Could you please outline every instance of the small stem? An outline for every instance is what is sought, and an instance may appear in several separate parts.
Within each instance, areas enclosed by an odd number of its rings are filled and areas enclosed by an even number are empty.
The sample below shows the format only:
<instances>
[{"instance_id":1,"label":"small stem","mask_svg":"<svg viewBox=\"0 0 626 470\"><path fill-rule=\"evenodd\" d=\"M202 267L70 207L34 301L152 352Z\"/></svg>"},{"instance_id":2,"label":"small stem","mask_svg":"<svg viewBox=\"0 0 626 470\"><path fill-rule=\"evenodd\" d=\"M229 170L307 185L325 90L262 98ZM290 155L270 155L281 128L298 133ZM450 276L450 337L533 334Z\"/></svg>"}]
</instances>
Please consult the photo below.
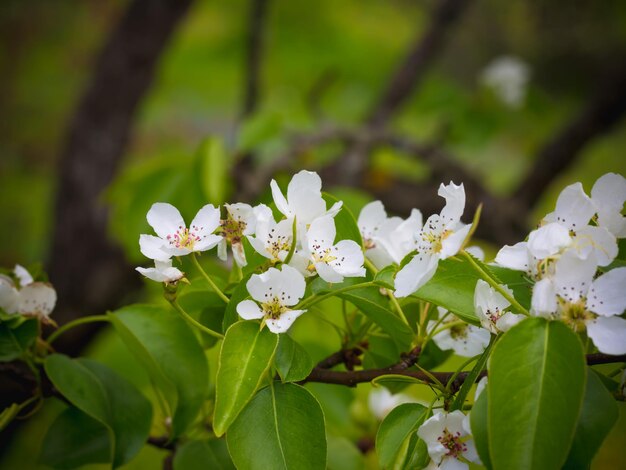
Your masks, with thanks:
<instances>
[{"instance_id":1,"label":"small stem","mask_svg":"<svg viewBox=\"0 0 626 470\"><path fill-rule=\"evenodd\" d=\"M108 322L109 320L106 315L96 315L92 316L82 317L75 320L69 322L62 326L52 333L50 335L47 339L47 343L50 344L54 342L58 337L67 331L79 325L97 322Z\"/></svg>"},{"instance_id":2,"label":"small stem","mask_svg":"<svg viewBox=\"0 0 626 470\"><path fill-rule=\"evenodd\" d=\"M424 348L427 343L434 335L433 333L438 327L451 313L452 312L447 312L440 317L433 326L430 333L427 333L421 344ZM423 325L424 331L426 330L427 326L424 319L424 323Z\"/></svg>"},{"instance_id":3,"label":"small stem","mask_svg":"<svg viewBox=\"0 0 626 470\"><path fill-rule=\"evenodd\" d=\"M499 284L495 281L491 275L490 275L478 265L471 255L465 251L461 251L460 254L468 260L472 266L490 286L494 288L498 292L507 300L521 313L527 316L530 316L530 313L512 296Z\"/></svg>"},{"instance_id":4,"label":"small stem","mask_svg":"<svg viewBox=\"0 0 626 470\"><path fill-rule=\"evenodd\" d=\"M450 387L454 382L458 376L465 368L466 367L473 362L477 361L480 358L481 354L469 358L463 363L461 365L454 373L447 382L446 387L447 390L450 391Z\"/></svg>"},{"instance_id":5,"label":"small stem","mask_svg":"<svg viewBox=\"0 0 626 470\"><path fill-rule=\"evenodd\" d=\"M471 228L470 229L461 246L461 250L464 250L467 245L470 241L478 226L478 225L482 211L482 203L478 205L478 206L474 215Z\"/></svg>"},{"instance_id":6,"label":"small stem","mask_svg":"<svg viewBox=\"0 0 626 470\"><path fill-rule=\"evenodd\" d=\"M464 325L468 325L467 324L466 322L462 320L457 320L459 321L451 321L447 323L446 323L435 330L429 335L429 338L432 338L441 332L447 329L450 329L456 326Z\"/></svg>"},{"instance_id":7,"label":"small stem","mask_svg":"<svg viewBox=\"0 0 626 470\"><path fill-rule=\"evenodd\" d=\"M196 320L190 315L180 306L176 300L172 300L174 301L170 301L171 304L177 312L191 324L205 333L218 339L222 339L225 337L220 333L216 332L205 326Z\"/></svg>"},{"instance_id":8,"label":"small stem","mask_svg":"<svg viewBox=\"0 0 626 470\"><path fill-rule=\"evenodd\" d=\"M366 257L364 257L364 266L368 269L375 275L377 274L379 270L375 267L371 261Z\"/></svg>"},{"instance_id":9,"label":"small stem","mask_svg":"<svg viewBox=\"0 0 626 470\"><path fill-rule=\"evenodd\" d=\"M372 281L362 283L349 286L335 290L323 295L318 296L314 294L310 297L304 300L295 308L300 310L309 307L326 299L351 290L355 290L360 288L369 287L375 285Z\"/></svg>"},{"instance_id":10,"label":"small stem","mask_svg":"<svg viewBox=\"0 0 626 470\"><path fill-rule=\"evenodd\" d=\"M229 303L229 299L219 288L214 282L211 278L201 266L197 258L196 253L192 253L191 257L195 266L200 272L211 287L223 301L227 304Z\"/></svg>"},{"instance_id":11,"label":"small stem","mask_svg":"<svg viewBox=\"0 0 626 470\"><path fill-rule=\"evenodd\" d=\"M406 325L410 327L409 323L405 314L403 310L398 301L392 293L388 291L388 295L392 303L399 314L399 315L401 319Z\"/></svg>"}]
</instances>

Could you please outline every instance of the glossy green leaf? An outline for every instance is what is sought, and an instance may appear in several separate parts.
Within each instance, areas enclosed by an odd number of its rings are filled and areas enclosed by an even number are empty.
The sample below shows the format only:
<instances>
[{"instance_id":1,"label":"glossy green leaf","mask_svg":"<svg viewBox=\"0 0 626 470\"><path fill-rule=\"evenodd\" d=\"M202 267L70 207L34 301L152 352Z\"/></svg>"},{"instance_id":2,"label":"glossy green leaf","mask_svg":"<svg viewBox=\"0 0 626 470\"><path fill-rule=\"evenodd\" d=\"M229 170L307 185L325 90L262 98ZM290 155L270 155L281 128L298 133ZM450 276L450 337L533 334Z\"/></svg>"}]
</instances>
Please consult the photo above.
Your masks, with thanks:
<instances>
[{"instance_id":1,"label":"glossy green leaf","mask_svg":"<svg viewBox=\"0 0 626 470\"><path fill-rule=\"evenodd\" d=\"M225 439L220 440L190 441L177 448L174 458L173 464L174 470L204 470L208 469L215 470L233 470L235 469L227 449Z\"/></svg>"},{"instance_id":2,"label":"glossy green leaf","mask_svg":"<svg viewBox=\"0 0 626 470\"><path fill-rule=\"evenodd\" d=\"M361 246L363 246L362 238L355 218L351 211L346 207L342 207L341 209L334 218L336 230L336 235L335 242L342 240L352 240ZM327 208L329 208L339 200L328 193L323 193L322 195L327 204Z\"/></svg>"},{"instance_id":3,"label":"glossy green leaf","mask_svg":"<svg viewBox=\"0 0 626 470\"><path fill-rule=\"evenodd\" d=\"M398 268L394 265L390 265L377 272L374 277L374 281L381 286L390 289L394 290L394 279Z\"/></svg>"},{"instance_id":4,"label":"glossy green leaf","mask_svg":"<svg viewBox=\"0 0 626 470\"><path fill-rule=\"evenodd\" d=\"M587 380L582 410L578 422L571 449L564 467L566 469L585 469L590 468L593 458L601 446L603 442L618 419L619 411L617 404L594 370L588 366L587 371Z\"/></svg>"},{"instance_id":5,"label":"glossy green leaf","mask_svg":"<svg viewBox=\"0 0 626 470\"><path fill-rule=\"evenodd\" d=\"M488 410L488 390L485 388L473 405L470 415L470 424L474 440L478 454L484 466L488 469L492 468L489 450Z\"/></svg>"},{"instance_id":6,"label":"glossy green leaf","mask_svg":"<svg viewBox=\"0 0 626 470\"><path fill-rule=\"evenodd\" d=\"M513 291L516 300L523 306L528 309L530 308L532 293L532 289L533 283L531 283L524 272L512 270L510 269L497 266L483 265L494 275L498 282L507 286Z\"/></svg>"},{"instance_id":7,"label":"glossy green leaf","mask_svg":"<svg viewBox=\"0 0 626 470\"><path fill-rule=\"evenodd\" d=\"M148 436L152 418L152 408L147 399L131 384L104 365L88 359L73 360L60 354L54 354L47 357L44 364L46 372L54 386L76 407L106 427L111 441L112 459L113 466L117 467L129 461L143 446Z\"/></svg>"},{"instance_id":8,"label":"glossy green leaf","mask_svg":"<svg viewBox=\"0 0 626 470\"><path fill-rule=\"evenodd\" d=\"M398 406L391 411L385 418L381 424L376 436L376 450L379 462L382 468L404 468L403 463L412 456L415 447L419 439L416 432L426 418L427 410L424 406L416 403L406 403Z\"/></svg>"},{"instance_id":9,"label":"glossy green leaf","mask_svg":"<svg viewBox=\"0 0 626 470\"><path fill-rule=\"evenodd\" d=\"M542 318L529 318L515 326L503 335L494 348L490 359L488 388L489 392L488 411L489 445L492 464L495 469L560 469L565 462L573 439L585 389L585 358L579 337L562 323L554 321L550 322Z\"/></svg>"},{"instance_id":10,"label":"glossy green leaf","mask_svg":"<svg viewBox=\"0 0 626 470\"><path fill-rule=\"evenodd\" d=\"M208 291L208 287L204 286L200 288L186 289L177 299L183 309L202 324L215 331L222 332L222 327L226 306L224 302L218 295L213 292ZM203 348L209 348L216 344L219 339L200 331Z\"/></svg>"},{"instance_id":11,"label":"glossy green leaf","mask_svg":"<svg viewBox=\"0 0 626 470\"><path fill-rule=\"evenodd\" d=\"M111 461L111 442L108 429L102 423L76 408L72 407L66 409L57 417L48 430L44 438L38 462L57 469L74 469L87 464L106 463Z\"/></svg>"},{"instance_id":12,"label":"glossy green leaf","mask_svg":"<svg viewBox=\"0 0 626 470\"><path fill-rule=\"evenodd\" d=\"M22 357L27 350L32 346L38 334L37 319L29 319L12 326L11 322L0 322L0 362L7 362Z\"/></svg>"},{"instance_id":13,"label":"glossy green leaf","mask_svg":"<svg viewBox=\"0 0 626 470\"><path fill-rule=\"evenodd\" d=\"M216 398L213 425L216 435L220 436L226 432L228 428L252 397L265 377L270 366L278 343L278 335L271 332L266 328L260 329L258 322L248 321L242 321L231 326L226 333L220 353L216 384Z\"/></svg>"},{"instance_id":14,"label":"glossy green leaf","mask_svg":"<svg viewBox=\"0 0 626 470\"><path fill-rule=\"evenodd\" d=\"M305 349L287 334L280 334L279 341L274 362L275 367L283 382L293 382L302 380L309 375L314 365L313 361Z\"/></svg>"},{"instance_id":15,"label":"glossy green leaf","mask_svg":"<svg viewBox=\"0 0 626 470\"><path fill-rule=\"evenodd\" d=\"M236 309L239 303L249 297L249 295L246 284L252 274L249 274L243 278L234 290L226 307L222 327L222 331L227 331L232 324L236 323L240 319Z\"/></svg>"},{"instance_id":16,"label":"glossy green leaf","mask_svg":"<svg viewBox=\"0 0 626 470\"><path fill-rule=\"evenodd\" d=\"M304 388L294 384L283 384L276 382L258 392L233 423L227 434L228 449L238 470L296 469L301 470L322 470L326 468L327 447L323 412L317 400Z\"/></svg>"},{"instance_id":17,"label":"glossy green leaf","mask_svg":"<svg viewBox=\"0 0 626 470\"><path fill-rule=\"evenodd\" d=\"M231 156L227 154L222 142L216 138L206 138L200 145L198 152L198 157L200 161L200 173L203 192L208 202L218 206L227 201L228 193L228 184L230 177Z\"/></svg>"},{"instance_id":18,"label":"glossy green leaf","mask_svg":"<svg viewBox=\"0 0 626 470\"><path fill-rule=\"evenodd\" d=\"M146 368L155 385L162 393L172 411L172 433L174 437L183 433L196 417L207 395L208 379L208 365L206 357L196 335L184 320L171 310L149 305L132 305L117 311L111 315L114 326L129 349Z\"/></svg>"}]
</instances>

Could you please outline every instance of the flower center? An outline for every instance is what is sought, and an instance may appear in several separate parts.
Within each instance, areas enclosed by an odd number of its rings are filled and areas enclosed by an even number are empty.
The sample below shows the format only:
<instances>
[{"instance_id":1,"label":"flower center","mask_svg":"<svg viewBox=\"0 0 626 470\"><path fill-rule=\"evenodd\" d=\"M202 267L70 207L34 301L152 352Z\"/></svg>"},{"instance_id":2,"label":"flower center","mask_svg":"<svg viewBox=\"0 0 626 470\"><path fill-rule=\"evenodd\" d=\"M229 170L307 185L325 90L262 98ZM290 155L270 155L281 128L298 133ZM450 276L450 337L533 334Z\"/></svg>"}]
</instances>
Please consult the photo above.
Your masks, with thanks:
<instances>
[{"instance_id":1,"label":"flower center","mask_svg":"<svg viewBox=\"0 0 626 470\"><path fill-rule=\"evenodd\" d=\"M561 313L561 317L564 323L565 323L577 333L585 332L586 328L586 322L595 318L596 315L586 309L586 298L581 298L576 302L569 302L559 297L559 302Z\"/></svg>"},{"instance_id":2,"label":"flower center","mask_svg":"<svg viewBox=\"0 0 626 470\"><path fill-rule=\"evenodd\" d=\"M274 261L280 261L279 254L282 252L289 252L291 248L291 238L287 236L283 235L277 235L273 228L268 235L266 243L266 249L272 256Z\"/></svg>"},{"instance_id":3,"label":"flower center","mask_svg":"<svg viewBox=\"0 0 626 470\"><path fill-rule=\"evenodd\" d=\"M200 240L199 236L195 234L195 230L191 231L185 227L179 226L177 231L172 235L168 235L167 239L169 243L177 248L186 248L192 251L195 243ZM193 229L197 229L195 226Z\"/></svg>"},{"instance_id":4,"label":"flower center","mask_svg":"<svg viewBox=\"0 0 626 470\"><path fill-rule=\"evenodd\" d=\"M445 239L452 234L452 231L444 229L439 233L432 231L422 232L421 236L423 243L422 242L418 248L418 251L423 252L421 251L436 253L440 253L442 249L442 244Z\"/></svg>"},{"instance_id":5,"label":"flower center","mask_svg":"<svg viewBox=\"0 0 626 470\"><path fill-rule=\"evenodd\" d=\"M468 325L466 324L460 325L459 323L459 325L455 325L451 327L450 328L450 336L454 339L462 339L467 337L467 336Z\"/></svg>"},{"instance_id":6,"label":"flower center","mask_svg":"<svg viewBox=\"0 0 626 470\"><path fill-rule=\"evenodd\" d=\"M267 317L275 320L279 318L283 312L284 312L288 309L282 305L277 295L272 298L272 299L266 302L262 303L261 307L266 316Z\"/></svg>"},{"instance_id":7,"label":"flower center","mask_svg":"<svg viewBox=\"0 0 626 470\"><path fill-rule=\"evenodd\" d=\"M233 244L240 243L244 232L247 226L246 222L240 219L235 219L229 213L227 219L221 221L222 234L226 240Z\"/></svg>"},{"instance_id":8,"label":"flower center","mask_svg":"<svg viewBox=\"0 0 626 470\"><path fill-rule=\"evenodd\" d=\"M459 459L458 458L462 456L463 452L467 452L467 447L463 441L462 441L460 432L452 433L446 428L445 428L442 435L438 437L438 441L446 448L446 455Z\"/></svg>"},{"instance_id":9,"label":"flower center","mask_svg":"<svg viewBox=\"0 0 626 470\"><path fill-rule=\"evenodd\" d=\"M312 261L307 268L311 272L315 272L315 263L324 263L328 264L333 261L337 259L337 257L331 254L332 248L321 249L323 248L318 244L313 245Z\"/></svg>"}]
</instances>

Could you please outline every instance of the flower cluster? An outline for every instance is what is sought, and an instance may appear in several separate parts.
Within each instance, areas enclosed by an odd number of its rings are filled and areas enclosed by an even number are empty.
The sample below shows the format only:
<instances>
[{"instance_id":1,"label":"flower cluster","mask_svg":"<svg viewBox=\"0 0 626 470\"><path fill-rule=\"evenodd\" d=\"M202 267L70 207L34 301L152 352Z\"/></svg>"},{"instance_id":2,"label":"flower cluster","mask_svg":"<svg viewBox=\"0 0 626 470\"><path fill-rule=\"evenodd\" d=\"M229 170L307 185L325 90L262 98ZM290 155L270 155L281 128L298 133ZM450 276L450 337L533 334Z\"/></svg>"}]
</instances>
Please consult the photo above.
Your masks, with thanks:
<instances>
[{"instance_id":1,"label":"flower cluster","mask_svg":"<svg viewBox=\"0 0 626 470\"><path fill-rule=\"evenodd\" d=\"M531 309L533 315L562 320L576 332L586 334L601 352L617 355L626 353L626 320L620 317L626 308L626 268L610 266L618 254L617 238L626 238L626 219L621 213L626 197L626 178L610 172L598 179L591 190L591 197L585 193L580 183L571 184L560 193L554 211L544 217L539 227L531 232L526 241L501 248L494 261L501 266L525 272L534 282Z\"/></svg>"}]
</instances>

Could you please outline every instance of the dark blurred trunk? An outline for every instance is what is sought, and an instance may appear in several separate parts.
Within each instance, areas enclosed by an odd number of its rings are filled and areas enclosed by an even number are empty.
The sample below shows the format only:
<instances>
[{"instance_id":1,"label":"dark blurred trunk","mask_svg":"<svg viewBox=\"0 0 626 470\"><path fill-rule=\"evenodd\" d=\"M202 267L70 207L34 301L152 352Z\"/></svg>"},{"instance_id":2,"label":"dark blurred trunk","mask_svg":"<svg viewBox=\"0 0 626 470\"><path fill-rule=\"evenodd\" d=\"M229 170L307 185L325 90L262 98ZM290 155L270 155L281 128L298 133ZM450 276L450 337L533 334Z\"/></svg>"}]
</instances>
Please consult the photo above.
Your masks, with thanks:
<instances>
[{"instance_id":1,"label":"dark blurred trunk","mask_svg":"<svg viewBox=\"0 0 626 470\"><path fill-rule=\"evenodd\" d=\"M80 316L101 313L120 304L121 300L138 287L138 281L132 267L128 266L120 249L107 235L107 208L101 199L103 191L112 180L128 145L137 111L153 81L157 64L179 23L191 5L192 0L133 0L106 42L96 62L92 79L81 100L71 122L60 160L59 183L56 204L55 223L49 267L50 278L58 293L59 302L53 316L60 325ZM58 345L63 352L76 353L86 345L95 329L86 327L70 331L59 340Z\"/></svg>"}]
</instances>

